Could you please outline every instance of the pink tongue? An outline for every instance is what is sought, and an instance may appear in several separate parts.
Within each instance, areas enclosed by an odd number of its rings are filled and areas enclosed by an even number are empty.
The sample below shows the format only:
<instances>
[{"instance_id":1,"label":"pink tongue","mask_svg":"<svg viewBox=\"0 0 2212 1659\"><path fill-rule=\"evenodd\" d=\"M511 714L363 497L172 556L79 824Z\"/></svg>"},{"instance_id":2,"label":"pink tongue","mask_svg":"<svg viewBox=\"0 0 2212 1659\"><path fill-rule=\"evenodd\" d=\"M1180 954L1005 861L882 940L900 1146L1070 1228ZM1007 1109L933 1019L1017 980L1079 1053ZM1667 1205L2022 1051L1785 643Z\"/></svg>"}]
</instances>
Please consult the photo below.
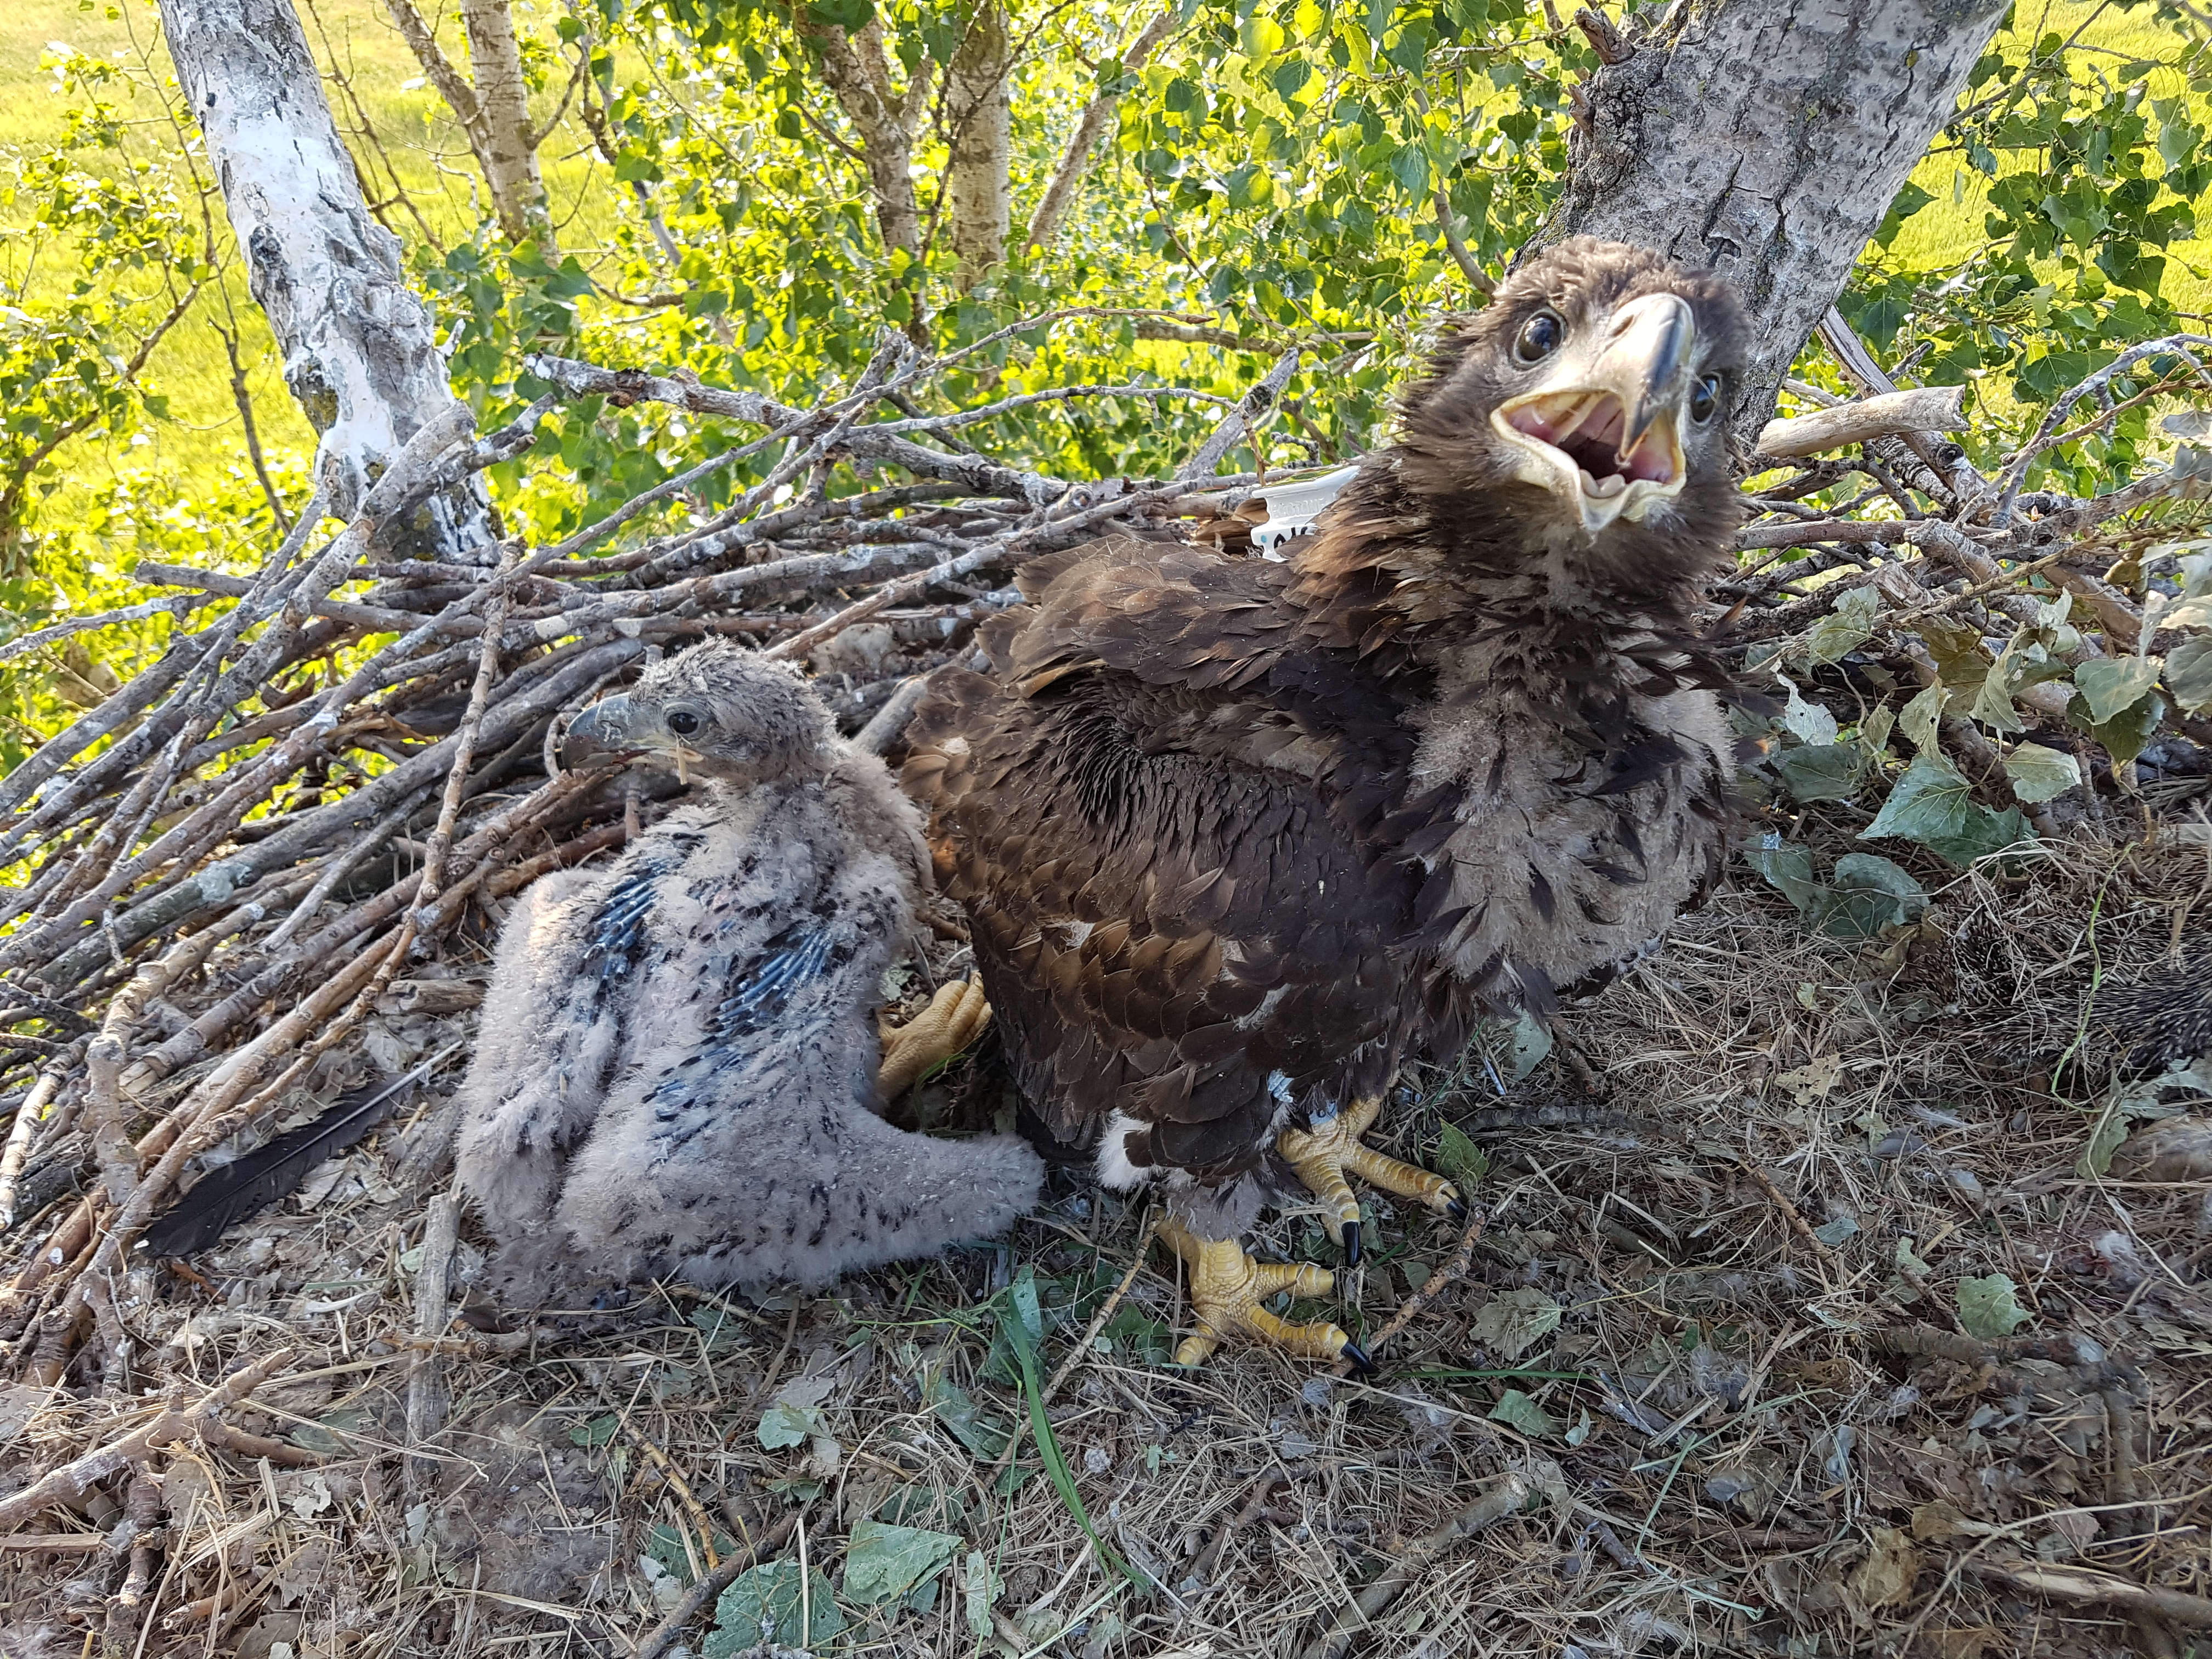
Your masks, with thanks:
<instances>
[{"instance_id":1,"label":"pink tongue","mask_svg":"<svg viewBox=\"0 0 2212 1659\"><path fill-rule=\"evenodd\" d=\"M1667 481L1674 476L1673 459L1656 432L1646 434L1620 467L1624 477L1631 480Z\"/></svg>"}]
</instances>

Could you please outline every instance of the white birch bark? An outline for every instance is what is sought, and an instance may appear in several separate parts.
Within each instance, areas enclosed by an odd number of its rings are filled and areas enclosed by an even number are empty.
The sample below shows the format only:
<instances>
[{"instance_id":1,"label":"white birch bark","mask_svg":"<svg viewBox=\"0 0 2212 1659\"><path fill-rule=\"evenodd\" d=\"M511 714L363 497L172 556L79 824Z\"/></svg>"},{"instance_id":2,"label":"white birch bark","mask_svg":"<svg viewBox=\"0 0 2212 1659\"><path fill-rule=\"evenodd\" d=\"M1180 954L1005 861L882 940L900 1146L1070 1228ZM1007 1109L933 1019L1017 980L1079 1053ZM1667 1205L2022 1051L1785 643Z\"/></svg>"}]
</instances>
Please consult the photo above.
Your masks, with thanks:
<instances>
[{"instance_id":1,"label":"white birch bark","mask_svg":"<svg viewBox=\"0 0 2212 1659\"><path fill-rule=\"evenodd\" d=\"M337 135L313 58L289 0L161 0L161 19L181 87L202 129L254 298L264 307L283 355L286 382L320 434L317 475L329 486L331 514L349 518L362 495L412 433L455 404L428 310L404 283L398 241L369 215L351 159ZM479 478L428 503L405 538L412 550L466 562L490 562L496 529Z\"/></svg>"},{"instance_id":2,"label":"white birch bark","mask_svg":"<svg viewBox=\"0 0 2212 1659\"><path fill-rule=\"evenodd\" d=\"M474 86L481 114L484 141L477 151L504 232L512 240L534 240L550 260L557 257L549 207L538 162L538 137L530 118L527 87L508 0L462 0L462 15L469 42Z\"/></svg>"},{"instance_id":3,"label":"white birch bark","mask_svg":"<svg viewBox=\"0 0 2212 1659\"><path fill-rule=\"evenodd\" d=\"M1741 292L1754 325L1753 363L1731 416L1737 432L1751 443L1773 413L1776 394L1791 361L1833 301L1896 194L1952 112L1966 79L2008 9L2004 0L1689 0L1618 28L1588 9L1577 17L1606 62L1581 93L1565 193L1521 257L1567 235L1586 234L1642 244L1717 270Z\"/></svg>"},{"instance_id":4,"label":"white birch bark","mask_svg":"<svg viewBox=\"0 0 2212 1659\"><path fill-rule=\"evenodd\" d=\"M1009 21L1000 0L981 0L959 49L946 70L947 117L951 134L945 184L951 224L951 241L958 263L957 281L963 289L974 286L1004 255L1011 228L1011 181L1012 65Z\"/></svg>"}]
</instances>

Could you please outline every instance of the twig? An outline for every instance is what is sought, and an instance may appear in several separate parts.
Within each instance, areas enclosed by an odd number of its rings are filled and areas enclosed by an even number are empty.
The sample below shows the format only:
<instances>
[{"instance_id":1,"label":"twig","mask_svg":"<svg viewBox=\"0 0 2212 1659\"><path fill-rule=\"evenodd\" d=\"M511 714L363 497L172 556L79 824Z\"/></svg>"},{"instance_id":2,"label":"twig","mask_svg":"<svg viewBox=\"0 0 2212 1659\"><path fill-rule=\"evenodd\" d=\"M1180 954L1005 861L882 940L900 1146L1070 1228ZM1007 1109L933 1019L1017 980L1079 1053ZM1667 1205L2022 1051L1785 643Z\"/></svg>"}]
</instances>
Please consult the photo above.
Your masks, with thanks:
<instances>
[{"instance_id":1,"label":"twig","mask_svg":"<svg viewBox=\"0 0 2212 1659\"><path fill-rule=\"evenodd\" d=\"M1348 1650L1354 1635L1406 1590L1445 1549L1521 1511L1535 1494L1535 1488L1526 1477L1514 1472L1498 1478L1477 1501L1458 1513L1447 1524L1406 1545L1393 1562L1371 1584L1358 1592L1351 1606L1341 1607L1323 1632L1304 1648L1300 1659L1340 1659Z\"/></svg>"},{"instance_id":2,"label":"twig","mask_svg":"<svg viewBox=\"0 0 2212 1659\"><path fill-rule=\"evenodd\" d=\"M2194 1627L2212 1627L2212 1599L2155 1586L2146 1586L2110 1572L2070 1564L2050 1564L1980 1559L1967 1563L1967 1570L1977 1576L2033 1593L2069 1602L2110 1605L2149 1613Z\"/></svg>"},{"instance_id":3,"label":"twig","mask_svg":"<svg viewBox=\"0 0 2212 1659\"><path fill-rule=\"evenodd\" d=\"M15 1224L18 1186L37 1125L67 1075L73 1069L81 1049L81 1042L59 1053L42 1066L33 1085L18 1108L3 1150L0 1148L0 1231Z\"/></svg>"},{"instance_id":4,"label":"twig","mask_svg":"<svg viewBox=\"0 0 2212 1659\"><path fill-rule=\"evenodd\" d=\"M245 1367L187 1407L182 1385L173 1388L161 1410L144 1425L121 1438L82 1455L53 1470L17 1494L0 1501L0 1529L13 1528L55 1504L78 1498L94 1485L146 1458L155 1450L198 1433L202 1425L242 1400L293 1361L295 1351L288 1346Z\"/></svg>"},{"instance_id":5,"label":"twig","mask_svg":"<svg viewBox=\"0 0 2212 1659\"><path fill-rule=\"evenodd\" d=\"M1471 1206L1472 1210L1453 1255L1431 1272L1420 1288L1407 1297L1393 1316L1365 1344L1370 1358L1379 1354L1382 1348L1400 1335L1445 1289L1465 1276L1471 1267L1474 1251L1486 1224L1486 1212ZM1332 1373L1340 1377L1350 1376L1355 1368L1348 1359L1339 1359Z\"/></svg>"},{"instance_id":6,"label":"twig","mask_svg":"<svg viewBox=\"0 0 2212 1659\"><path fill-rule=\"evenodd\" d=\"M665 1619L639 1643L629 1659L657 1659L680 1638L684 1631L698 1613L752 1567L773 1556L790 1538L798 1525L801 1511L793 1510L779 1519L754 1547L738 1549L692 1586Z\"/></svg>"},{"instance_id":7,"label":"twig","mask_svg":"<svg viewBox=\"0 0 2212 1659\"><path fill-rule=\"evenodd\" d=\"M1096 1339L1113 1316L1145 1266L1151 1245L1158 1234L1165 1218L1164 1211L1156 1211L1139 1238L1130 1264L1087 1326L1085 1331L1048 1381L1039 1395L1039 1409L1050 1404L1059 1390L1083 1361L1095 1352ZM1030 1430L1030 1419L1024 1415L1018 1423L992 1466L991 1479L1012 1464Z\"/></svg>"}]
</instances>

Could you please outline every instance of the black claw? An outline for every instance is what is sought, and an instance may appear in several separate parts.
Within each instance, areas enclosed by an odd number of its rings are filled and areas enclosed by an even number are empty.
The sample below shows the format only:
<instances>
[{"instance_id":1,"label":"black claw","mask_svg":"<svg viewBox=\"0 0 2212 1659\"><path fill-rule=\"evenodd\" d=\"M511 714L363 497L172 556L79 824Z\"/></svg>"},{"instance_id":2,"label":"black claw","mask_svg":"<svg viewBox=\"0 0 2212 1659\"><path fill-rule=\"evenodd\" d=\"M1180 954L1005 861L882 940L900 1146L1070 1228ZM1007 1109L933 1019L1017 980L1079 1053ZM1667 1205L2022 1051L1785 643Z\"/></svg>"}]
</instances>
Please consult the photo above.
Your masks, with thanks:
<instances>
[{"instance_id":1,"label":"black claw","mask_svg":"<svg viewBox=\"0 0 2212 1659\"><path fill-rule=\"evenodd\" d=\"M1467 1219L1470 1212L1468 1205L1462 1199L1454 1198L1448 1200L1447 1212L1453 1219L1462 1221Z\"/></svg>"},{"instance_id":2,"label":"black claw","mask_svg":"<svg viewBox=\"0 0 2212 1659\"><path fill-rule=\"evenodd\" d=\"M1346 1341L1341 1351L1341 1357L1351 1364L1358 1373L1364 1376L1373 1376L1378 1374L1379 1369L1365 1350L1354 1342Z\"/></svg>"},{"instance_id":3,"label":"black claw","mask_svg":"<svg viewBox=\"0 0 2212 1659\"><path fill-rule=\"evenodd\" d=\"M1362 1229L1359 1221L1348 1221L1341 1224L1340 1238L1346 1267L1358 1267L1361 1259L1362 1240Z\"/></svg>"}]
</instances>

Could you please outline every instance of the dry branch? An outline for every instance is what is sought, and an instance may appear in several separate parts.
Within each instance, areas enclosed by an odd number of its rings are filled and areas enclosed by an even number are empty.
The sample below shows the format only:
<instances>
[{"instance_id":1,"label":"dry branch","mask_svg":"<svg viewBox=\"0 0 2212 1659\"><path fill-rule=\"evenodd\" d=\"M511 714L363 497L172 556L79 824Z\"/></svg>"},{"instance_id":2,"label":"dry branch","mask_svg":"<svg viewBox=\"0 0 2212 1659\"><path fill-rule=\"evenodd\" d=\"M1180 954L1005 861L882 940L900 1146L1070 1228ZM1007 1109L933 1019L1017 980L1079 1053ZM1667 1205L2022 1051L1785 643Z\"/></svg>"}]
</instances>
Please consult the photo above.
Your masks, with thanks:
<instances>
[{"instance_id":1,"label":"dry branch","mask_svg":"<svg viewBox=\"0 0 2212 1659\"><path fill-rule=\"evenodd\" d=\"M0 1528L11 1528L57 1504L71 1500L125 1468L139 1463L156 1449L198 1434L204 1425L218 1419L222 1411L240 1401L290 1363L294 1351L286 1347L244 1367L191 1404L185 1403L182 1384L172 1389L162 1407L148 1423L121 1438L73 1459L0 1503Z\"/></svg>"}]
</instances>

